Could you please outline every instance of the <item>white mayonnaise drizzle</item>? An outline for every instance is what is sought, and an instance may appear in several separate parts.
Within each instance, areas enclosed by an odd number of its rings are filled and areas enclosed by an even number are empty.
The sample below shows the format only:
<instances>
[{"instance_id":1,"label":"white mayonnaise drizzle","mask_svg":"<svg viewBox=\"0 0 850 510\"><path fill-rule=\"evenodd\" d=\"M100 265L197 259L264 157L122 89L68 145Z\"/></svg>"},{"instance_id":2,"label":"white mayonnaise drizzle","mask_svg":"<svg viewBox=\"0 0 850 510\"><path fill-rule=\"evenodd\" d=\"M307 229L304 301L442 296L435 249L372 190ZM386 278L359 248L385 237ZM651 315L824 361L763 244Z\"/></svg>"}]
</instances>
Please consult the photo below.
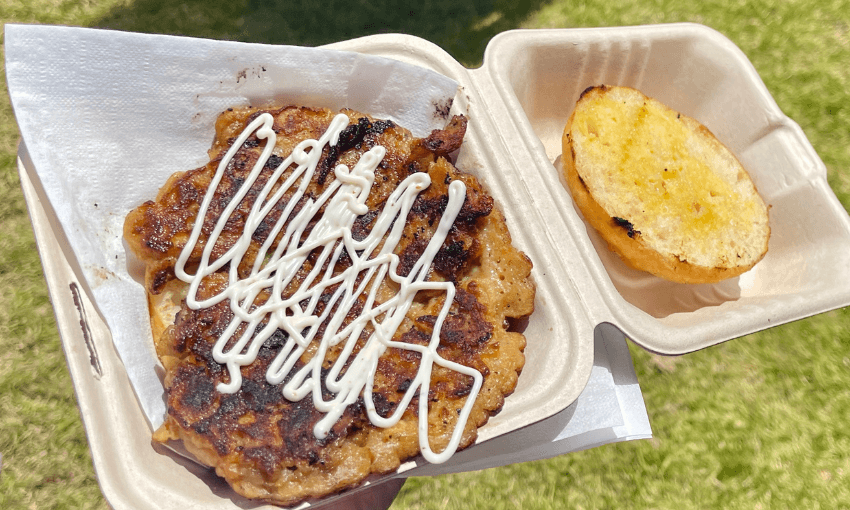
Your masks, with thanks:
<instances>
[{"instance_id":1,"label":"white mayonnaise drizzle","mask_svg":"<svg viewBox=\"0 0 850 510\"><path fill-rule=\"evenodd\" d=\"M418 172L405 179L391 195L368 236L360 241L353 239L351 228L356 217L369 211L365 204L385 149L379 145L366 152L352 170L341 164L334 169L335 178L318 198L306 200L300 211L294 213L316 170L324 145L337 143L340 132L348 125L348 117L339 113L319 140L303 140L275 170L255 200L241 237L222 257L210 262L212 251L226 223L262 171L276 145L272 116L265 112L248 125L223 157L206 193L190 237L175 265L176 276L190 285L186 300L188 307L198 310L228 300L234 317L213 348L213 359L226 366L231 382L218 384L218 391L234 394L242 385L240 367L252 364L264 342L279 328L289 334L285 344L265 373L269 384L281 384L316 336L321 323L328 322L315 355L282 387L283 396L294 402L311 395L315 408L326 415L314 427L314 436L323 440L347 407L363 395L368 417L375 426L390 427L397 423L415 395L419 391L419 441L422 454L431 463L445 462L456 450L483 378L478 371L442 358L437 352L440 330L456 293L453 283L425 281L434 257L442 245L465 199L466 187L460 180L450 183L448 205L429 244L406 278L397 274L399 259L393 252L401 237L407 215L419 193L430 185L430 176ZM428 439L428 396L432 365L436 364L474 378L473 387L460 413L449 445L440 453L432 452ZM199 267L194 275L186 274L185 265L199 238L202 223L226 167L249 135L268 140L258 161L217 222L204 247ZM379 416L371 394L379 358L389 346L421 353L420 369L391 416ZM428 346L391 341L418 292L425 290L444 291L446 295ZM236 271L250 244L253 232L288 191L295 190L256 257L250 276L241 280ZM202 279L230 263L228 287L215 297L199 300L197 294ZM283 293L312 251L320 251L312 270L288 298ZM342 343L341 352L323 382L333 396L330 400L323 400L321 368L328 349ZM395 295L382 303L376 303L376 292L387 277L399 288ZM370 323L374 331L341 376L362 331ZM345 315L365 292L363 313L343 327ZM324 291L338 285L320 316L314 312ZM334 270L344 248L352 265L337 275ZM324 205L325 211L302 243L304 230ZM243 324L247 327L226 352L226 344ZM271 197L271 192L292 165L294 169ZM273 254L267 253L282 230L283 236ZM263 304L254 303L262 291L271 294ZM257 327L267 318L267 324L254 336Z\"/></svg>"}]
</instances>

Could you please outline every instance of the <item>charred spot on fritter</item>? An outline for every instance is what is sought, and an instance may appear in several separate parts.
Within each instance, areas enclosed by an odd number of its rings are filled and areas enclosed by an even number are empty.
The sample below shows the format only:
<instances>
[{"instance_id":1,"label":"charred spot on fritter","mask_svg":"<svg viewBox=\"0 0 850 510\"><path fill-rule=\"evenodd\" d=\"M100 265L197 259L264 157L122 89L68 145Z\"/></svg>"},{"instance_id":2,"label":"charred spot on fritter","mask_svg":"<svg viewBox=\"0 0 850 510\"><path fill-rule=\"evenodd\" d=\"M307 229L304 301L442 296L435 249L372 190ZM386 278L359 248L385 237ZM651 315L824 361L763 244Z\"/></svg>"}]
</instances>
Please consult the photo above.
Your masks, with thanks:
<instances>
[{"instance_id":1,"label":"charred spot on fritter","mask_svg":"<svg viewBox=\"0 0 850 510\"><path fill-rule=\"evenodd\" d=\"M365 117L360 117L356 124L351 124L342 131L339 135L338 142L327 149L327 156L320 162L318 181L320 185L324 184L328 175L338 160L341 154L354 148L359 149L363 148L363 144L371 139L370 147L374 142L374 136L382 133L388 129L396 125L390 120L374 121Z\"/></svg>"},{"instance_id":2,"label":"charred spot on fritter","mask_svg":"<svg viewBox=\"0 0 850 510\"><path fill-rule=\"evenodd\" d=\"M433 261L434 269L442 275L448 280L455 282L462 273L467 268L466 264L469 260L477 255L480 244L476 239L458 239L450 237L437 253Z\"/></svg>"},{"instance_id":3,"label":"charred spot on fritter","mask_svg":"<svg viewBox=\"0 0 850 510\"><path fill-rule=\"evenodd\" d=\"M176 278L174 271L173 266L169 265L165 265L157 269L148 272L149 277L149 281L146 282L146 286L149 292L153 294L160 294L168 283Z\"/></svg>"},{"instance_id":4,"label":"charred spot on fritter","mask_svg":"<svg viewBox=\"0 0 850 510\"><path fill-rule=\"evenodd\" d=\"M352 238L357 241L361 241L367 237L371 230L371 226L380 214L381 210L376 208L368 211L367 213L356 218L352 227Z\"/></svg>"}]
</instances>

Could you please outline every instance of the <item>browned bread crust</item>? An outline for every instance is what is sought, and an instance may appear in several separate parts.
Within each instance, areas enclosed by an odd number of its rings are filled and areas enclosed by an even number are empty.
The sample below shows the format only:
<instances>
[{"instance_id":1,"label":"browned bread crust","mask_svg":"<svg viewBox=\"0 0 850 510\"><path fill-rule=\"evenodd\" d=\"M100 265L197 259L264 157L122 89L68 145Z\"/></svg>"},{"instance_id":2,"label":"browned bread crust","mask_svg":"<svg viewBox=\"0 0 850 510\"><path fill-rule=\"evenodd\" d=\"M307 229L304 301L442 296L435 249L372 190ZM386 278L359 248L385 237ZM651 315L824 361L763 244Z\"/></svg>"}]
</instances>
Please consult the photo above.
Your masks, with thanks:
<instances>
[{"instance_id":1,"label":"browned bread crust","mask_svg":"<svg viewBox=\"0 0 850 510\"><path fill-rule=\"evenodd\" d=\"M589 88L583 92L564 130L562 164L564 176L575 203L585 219L629 266L680 283L713 283L742 274L752 268L767 252L770 231L767 209L749 176L732 153L696 120L681 114L631 88L602 86Z\"/></svg>"}]
</instances>

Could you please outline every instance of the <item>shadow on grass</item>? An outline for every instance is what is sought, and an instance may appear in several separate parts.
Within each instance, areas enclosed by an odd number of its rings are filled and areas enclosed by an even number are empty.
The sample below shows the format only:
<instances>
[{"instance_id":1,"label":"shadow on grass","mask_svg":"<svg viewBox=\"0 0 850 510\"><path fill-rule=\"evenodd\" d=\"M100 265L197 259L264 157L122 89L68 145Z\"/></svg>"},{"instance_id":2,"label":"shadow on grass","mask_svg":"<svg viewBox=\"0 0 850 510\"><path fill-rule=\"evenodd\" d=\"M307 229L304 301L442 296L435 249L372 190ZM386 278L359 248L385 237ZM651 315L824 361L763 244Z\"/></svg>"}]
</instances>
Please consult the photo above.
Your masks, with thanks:
<instances>
[{"instance_id":1,"label":"shadow on grass","mask_svg":"<svg viewBox=\"0 0 850 510\"><path fill-rule=\"evenodd\" d=\"M520 2L512 0L422 0L413 4L390 0L240 0L221 1L189 0L177 2L170 0L136 0L129 5L118 7L92 25L99 27L139 32L168 34L263 43L314 46L380 33L406 33L426 39L440 46L463 64L470 67L480 65L487 42L497 33L517 27L542 4L543 0Z\"/></svg>"}]
</instances>

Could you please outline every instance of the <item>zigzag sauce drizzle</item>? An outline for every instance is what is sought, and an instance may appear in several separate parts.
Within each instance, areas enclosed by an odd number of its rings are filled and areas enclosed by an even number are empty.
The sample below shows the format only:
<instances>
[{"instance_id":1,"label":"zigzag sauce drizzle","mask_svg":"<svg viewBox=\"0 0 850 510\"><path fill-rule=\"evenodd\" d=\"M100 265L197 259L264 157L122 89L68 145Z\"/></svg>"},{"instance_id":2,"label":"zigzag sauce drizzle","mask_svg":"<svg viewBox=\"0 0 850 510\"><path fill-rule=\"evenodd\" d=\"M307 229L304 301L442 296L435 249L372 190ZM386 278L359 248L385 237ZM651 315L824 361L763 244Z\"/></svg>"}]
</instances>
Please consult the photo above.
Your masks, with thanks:
<instances>
[{"instance_id":1,"label":"zigzag sauce drizzle","mask_svg":"<svg viewBox=\"0 0 850 510\"><path fill-rule=\"evenodd\" d=\"M328 322L316 354L281 388L285 397L296 402L311 394L315 408L326 415L313 427L316 438L324 439L344 411L362 392L369 419L375 426L390 427L397 423L415 395L419 390L419 444L424 458L433 463L445 462L456 450L483 378L478 371L442 358L437 352L440 330L456 291L452 282L425 282L431 264L459 212L465 198L465 185L458 180L450 183L448 205L428 246L406 278L397 274L399 259L392 252L400 241L405 222L394 220L406 218L419 192L430 186L430 176L418 172L406 178L390 196L369 235L361 241L353 240L351 228L356 217L369 211L365 203L375 177L374 172L387 151L377 145L363 155L352 170L341 164L334 169L335 179L318 198L306 200L301 210L293 215L316 169L325 144L336 145L340 133L349 123L347 115L337 115L319 140L303 140L275 170L255 200L240 239L221 257L210 263L211 253L226 223L262 171L275 145L276 135L272 128L273 117L265 112L248 125L222 159L201 205L193 231L175 266L176 276L189 284L186 305L197 310L228 300L234 317L213 348L213 358L227 367L231 382L218 384L218 391L234 394L242 385L240 367L252 364L264 342L279 328L289 334L285 344L266 372L268 383L280 385L315 338L320 324ZM448 446L441 453L432 452L428 440L428 396L431 370L434 363L474 378L473 387L462 409ZM205 246L196 274L187 274L184 266L198 241L203 221L226 167L247 138L255 131L257 138L267 140L261 156L217 222ZM379 357L390 347L415 351L421 354L420 369L391 416L383 417L377 413L371 394ZM391 341L419 290L439 290L447 293L428 346ZM281 198L297 184L297 188L257 255L250 276L240 280L236 271L250 244L252 234ZM216 296L199 302L197 295L201 281L229 263L229 286ZM311 252L321 249L315 264L298 289L286 298L284 292ZM321 370L327 349L343 342L342 351L323 382L334 397L323 400ZM400 288L392 298L377 305L376 292L387 277ZM340 377L363 330L370 323L374 331ZM343 327L345 315L366 292L362 314ZM320 316L314 314L324 290L338 285ZM344 248L352 265L335 276L334 270ZM324 205L326 210L302 243L304 230ZM272 196L268 197L286 170L295 164L295 168ZM244 323L244 331L232 347L225 352L226 344ZM276 250L269 256L270 245L286 228ZM263 304L254 303L264 290L271 295ZM256 332L266 317L267 324Z\"/></svg>"}]
</instances>

